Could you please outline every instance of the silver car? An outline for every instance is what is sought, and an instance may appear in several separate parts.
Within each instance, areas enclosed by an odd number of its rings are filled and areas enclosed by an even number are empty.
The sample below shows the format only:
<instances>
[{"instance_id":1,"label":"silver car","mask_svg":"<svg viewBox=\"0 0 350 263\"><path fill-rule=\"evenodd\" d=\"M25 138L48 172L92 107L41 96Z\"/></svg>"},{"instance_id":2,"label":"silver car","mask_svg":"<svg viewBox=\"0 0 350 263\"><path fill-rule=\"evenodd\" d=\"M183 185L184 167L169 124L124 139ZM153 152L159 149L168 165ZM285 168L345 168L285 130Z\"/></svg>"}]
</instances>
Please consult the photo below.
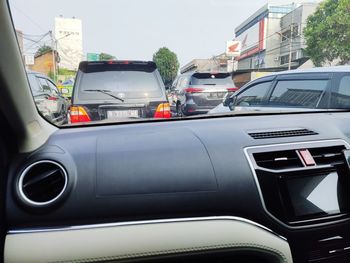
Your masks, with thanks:
<instances>
[{"instance_id":1,"label":"silver car","mask_svg":"<svg viewBox=\"0 0 350 263\"><path fill-rule=\"evenodd\" d=\"M66 124L68 121L68 110L70 103L67 99L63 97L56 86L53 81L43 74L38 72L28 71L27 74L33 95L35 99L35 102L40 113L48 120L56 124Z\"/></svg>"}]
</instances>

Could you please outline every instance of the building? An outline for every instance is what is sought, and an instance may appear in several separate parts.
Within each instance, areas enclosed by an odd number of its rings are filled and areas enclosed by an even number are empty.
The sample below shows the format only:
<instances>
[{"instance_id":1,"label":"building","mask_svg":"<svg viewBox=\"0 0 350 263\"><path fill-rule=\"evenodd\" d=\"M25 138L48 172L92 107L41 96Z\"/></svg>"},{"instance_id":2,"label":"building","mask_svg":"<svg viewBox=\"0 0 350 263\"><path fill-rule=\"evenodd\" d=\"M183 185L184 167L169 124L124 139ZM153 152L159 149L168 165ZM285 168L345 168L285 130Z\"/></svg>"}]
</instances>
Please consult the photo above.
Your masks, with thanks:
<instances>
[{"instance_id":1,"label":"building","mask_svg":"<svg viewBox=\"0 0 350 263\"><path fill-rule=\"evenodd\" d=\"M195 59L191 61L180 69L181 74L189 72L211 72L215 71L216 72L232 72L233 70L232 59L228 57L224 54L220 54L222 55L215 56L209 59Z\"/></svg>"},{"instance_id":2,"label":"building","mask_svg":"<svg viewBox=\"0 0 350 263\"><path fill-rule=\"evenodd\" d=\"M282 67L289 67L289 62L291 62L291 68L297 68L304 64L308 59L307 55L305 53L306 44L303 36L303 32L307 22L307 18L315 12L317 8L318 4L316 3L302 3L301 5L292 11L288 14L281 18L280 27L281 27L280 38L280 43L279 66ZM291 54L291 60L289 60L289 54Z\"/></svg>"},{"instance_id":3,"label":"building","mask_svg":"<svg viewBox=\"0 0 350 263\"><path fill-rule=\"evenodd\" d=\"M59 62L58 66L61 68L65 68L67 69L77 71L79 64L83 58L83 50L82 27L82 21L75 18L71 18L55 17L55 42L59 57Z\"/></svg>"},{"instance_id":4,"label":"building","mask_svg":"<svg viewBox=\"0 0 350 263\"><path fill-rule=\"evenodd\" d=\"M289 13L295 8L295 4L280 6L272 6L268 4L260 9L235 29L236 40L241 41L242 45L241 55L235 59L238 60L238 70L272 68L279 67L280 35L277 33L281 31L280 22L282 17Z\"/></svg>"},{"instance_id":5,"label":"building","mask_svg":"<svg viewBox=\"0 0 350 263\"><path fill-rule=\"evenodd\" d=\"M34 57L34 65L30 65L27 67L31 70L45 74L45 75L50 76L51 73L52 75L54 70L53 65L53 52L50 50L40 55Z\"/></svg>"},{"instance_id":6,"label":"building","mask_svg":"<svg viewBox=\"0 0 350 263\"><path fill-rule=\"evenodd\" d=\"M301 2L294 4L281 6L269 5L265 5L235 29L236 39L242 42L241 56L235 58L237 61L237 69L233 74L234 83L239 87L252 80L258 77L267 75L277 71L299 68L308 68L313 67L313 63L309 59L305 53L306 44L303 35L303 31L306 25L307 18L317 10L318 2L306 3ZM289 62L289 55L291 52L291 59Z\"/></svg>"}]
</instances>

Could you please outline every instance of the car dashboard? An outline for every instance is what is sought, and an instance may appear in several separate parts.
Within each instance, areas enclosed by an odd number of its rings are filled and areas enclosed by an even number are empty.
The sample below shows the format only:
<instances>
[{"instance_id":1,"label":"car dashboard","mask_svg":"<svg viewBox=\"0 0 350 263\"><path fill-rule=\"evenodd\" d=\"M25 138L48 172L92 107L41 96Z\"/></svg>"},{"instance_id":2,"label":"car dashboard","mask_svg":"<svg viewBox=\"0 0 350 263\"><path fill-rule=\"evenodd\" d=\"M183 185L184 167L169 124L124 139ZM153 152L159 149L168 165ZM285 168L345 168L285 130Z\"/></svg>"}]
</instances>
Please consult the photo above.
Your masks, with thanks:
<instances>
[{"instance_id":1,"label":"car dashboard","mask_svg":"<svg viewBox=\"0 0 350 263\"><path fill-rule=\"evenodd\" d=\"M350 259L350 173L348 158L350 127L349 113L289 114L224 117L104 126L67 128L57 131L38 151L19 155L11 166L6 203L8 230L5 242L5 262L116 262L127 260L137 260L142 263L151 258L156 262L161 257L172 255L183 256L189 254L239 252L260 254L269 262L344 262ZM64 254L66 259L58 258Z\"/></svg>"}]
</instances>

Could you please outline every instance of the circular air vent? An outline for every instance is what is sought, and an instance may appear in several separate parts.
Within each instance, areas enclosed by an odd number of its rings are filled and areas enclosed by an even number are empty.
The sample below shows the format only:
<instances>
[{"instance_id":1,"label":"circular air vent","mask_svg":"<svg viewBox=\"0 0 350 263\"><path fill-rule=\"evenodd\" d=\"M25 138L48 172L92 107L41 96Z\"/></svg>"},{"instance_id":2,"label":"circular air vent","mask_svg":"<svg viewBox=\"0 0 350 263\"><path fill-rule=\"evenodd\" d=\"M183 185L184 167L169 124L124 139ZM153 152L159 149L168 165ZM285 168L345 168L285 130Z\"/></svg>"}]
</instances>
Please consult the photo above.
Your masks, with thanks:
<instances>
[{"instance_id":1,"label":"circular air vent","mask_svg":"<svg viewBox=\"0 0 350 263\"><path fill-rule=\"evenodd\" d=\"M20 198L25 202L30 205L35 206L46 206L51 204L58 200L62 196L65 191L67 187L68 181L68 177L66 172L64 168L59 164L53 161L44 160L36 162L27 167L22 173L19 179L18 187Z\"/></svg>"}]
</instances>

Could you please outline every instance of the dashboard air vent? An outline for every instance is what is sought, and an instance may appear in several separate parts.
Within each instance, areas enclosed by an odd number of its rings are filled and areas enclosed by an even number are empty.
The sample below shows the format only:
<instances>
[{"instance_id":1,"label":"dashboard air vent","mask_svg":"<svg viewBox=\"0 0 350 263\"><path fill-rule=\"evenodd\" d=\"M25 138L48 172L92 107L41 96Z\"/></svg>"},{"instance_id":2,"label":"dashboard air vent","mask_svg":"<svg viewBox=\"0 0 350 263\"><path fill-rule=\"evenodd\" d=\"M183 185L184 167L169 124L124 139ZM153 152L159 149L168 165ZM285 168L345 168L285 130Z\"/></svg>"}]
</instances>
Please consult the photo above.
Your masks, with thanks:
<instances>
[{"instance_id":1,"label":"dashboard air vent","mask_svg":"<svg viewBox=\"0 0 350 263\"><path fill-rule=\"evenodd\" d=\"M35 206L45 206L53 203L59 199L62 196L66 189L68 181L68 177L66 172L64 168L59 164L55 162L46 160L42 161L36 162L27 167L22 173L19 180L18 187L20 198L25 202L30 205Z\"/></svg>"},{"instance_id":2,"label":"dashboard air vent","mask_svg":"<svg viewBox=\"0 0 350 263\"><path fill-rule=\"evenodd\" d=\"M335 166L336 165L343 164L345 160L344 159L343 150L346 150L345 146L331 146L333 147L315 148L310 148L309 150L315 161L317 165L331 165Z\"/></svg>"},{"instance_id":3,"label":"dashboard air vent","mask_svg":"<svg viewBox=\"0 0 350 263\"><path fill-rule=\"evenodd\" d=\"M315 132L307 129L297 129L293 130L274 131L258 132L252 132L248 133L251 137L258 140L259 139L267 139L276 138L291 137L304 136L317 135L319 134Z\"/></svg>"},{"instance_id":4,"label":"dashboard air vent","mask_svg":"<svg viewBox=\"0 0 350 263\"><path fill-rule=\"evenodd\" d=\"M254 156L255 161L257 165L257 166L268 169L277 170L287 169L294 168L298 168L303 167L303 164L295 150L288 150L284 151L269 152L259 153L255 153Z\"/></svg>"}]
</instances>

